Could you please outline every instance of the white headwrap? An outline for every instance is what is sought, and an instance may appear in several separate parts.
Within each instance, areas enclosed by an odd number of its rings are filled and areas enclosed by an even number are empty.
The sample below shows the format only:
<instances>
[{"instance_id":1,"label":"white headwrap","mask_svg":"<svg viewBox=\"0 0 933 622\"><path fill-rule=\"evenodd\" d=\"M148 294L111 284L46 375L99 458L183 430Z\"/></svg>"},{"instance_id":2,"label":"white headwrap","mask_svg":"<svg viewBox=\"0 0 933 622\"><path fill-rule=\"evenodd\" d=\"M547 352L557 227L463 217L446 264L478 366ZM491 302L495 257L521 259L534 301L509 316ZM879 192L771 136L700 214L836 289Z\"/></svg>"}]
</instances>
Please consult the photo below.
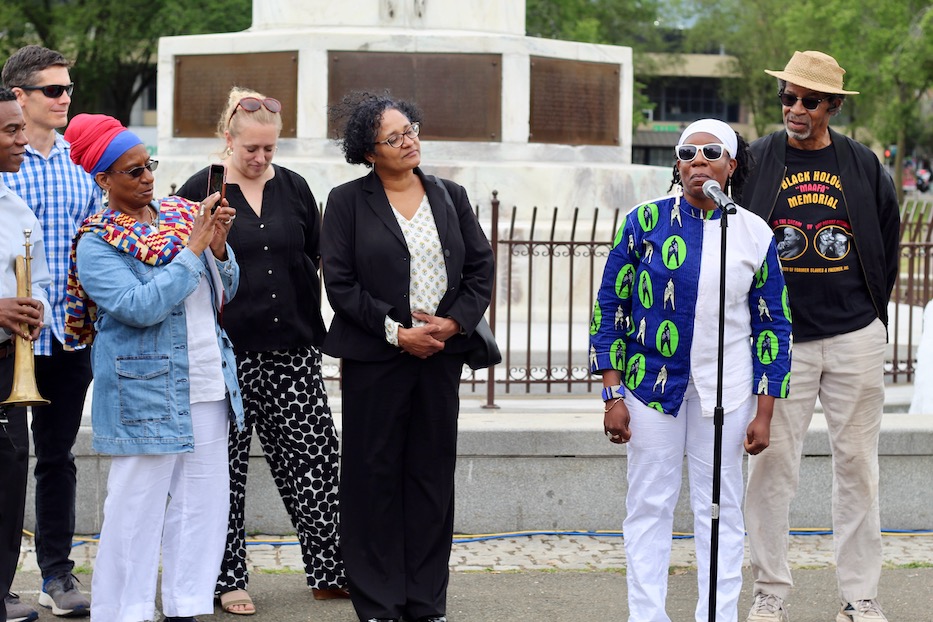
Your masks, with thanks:
<instances>
[{"instance_id":1,"label":"white headwrap","mask_svg":"<svg viewBox=\"0 0 933 622\"><path fill-rule=\"evenodd\" d=\"M721 141L726 147L733 160L736 156L738 147L738 140L735 131L727 124L721 121L714 119L702 119L691 124L683 131L678 142L677 147L681 146L689 136L699 133L705 133L713 135Z\"/></svg>"}]
</instances>

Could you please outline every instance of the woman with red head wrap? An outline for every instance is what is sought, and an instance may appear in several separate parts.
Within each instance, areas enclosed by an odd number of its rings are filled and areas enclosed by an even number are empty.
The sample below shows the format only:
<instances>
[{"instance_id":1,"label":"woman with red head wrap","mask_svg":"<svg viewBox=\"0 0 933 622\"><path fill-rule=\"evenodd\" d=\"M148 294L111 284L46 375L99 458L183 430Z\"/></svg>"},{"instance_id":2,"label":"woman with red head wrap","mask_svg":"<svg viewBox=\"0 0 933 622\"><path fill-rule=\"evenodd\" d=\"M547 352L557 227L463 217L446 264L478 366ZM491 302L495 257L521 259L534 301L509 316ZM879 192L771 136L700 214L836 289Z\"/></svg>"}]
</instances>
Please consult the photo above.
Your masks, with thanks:
<instances>
[{"instance_id":1,"label":"woman with red head wrap","mask_svg":"<svg viewBox=\"0 0 933 622\"><path fill-rule=\"evenodd\" d=\"M101 536L92 585L92 618L107 622L140 622L154 619L155 595L161 555L163 612L168 622L196 622L193 615L213 613L213 588L224 547L229 489L226 444L229 422L243 426L243 412L231 342L217 321L222 304L234 296L240 273L226 238L234 212L216 193L198 204L174 197L153 201L153 172L157 167L139 138L110 116L76 115L66 132L72 159L92 175L108 197L106 208L85 221L74 239L67 297L66 346L94 343L92 358L94 377L92 409L93 448L112 456Z\"/></svg>"}]
</instances>

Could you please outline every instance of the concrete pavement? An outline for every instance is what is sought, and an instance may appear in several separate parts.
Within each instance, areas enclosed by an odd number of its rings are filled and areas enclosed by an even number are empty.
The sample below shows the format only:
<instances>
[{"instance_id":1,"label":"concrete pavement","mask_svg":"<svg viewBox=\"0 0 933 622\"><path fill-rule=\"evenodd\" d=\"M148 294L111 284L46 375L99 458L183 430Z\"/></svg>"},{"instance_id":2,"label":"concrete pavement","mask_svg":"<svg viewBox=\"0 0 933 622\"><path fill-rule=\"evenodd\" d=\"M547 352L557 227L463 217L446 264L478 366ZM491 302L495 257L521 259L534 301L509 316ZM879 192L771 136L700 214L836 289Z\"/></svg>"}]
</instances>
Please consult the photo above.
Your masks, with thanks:
<instances>
[{"instance_id":1,"label":"concrete pavement","mask_svg":"<svg viewBox=\"0 0 933 622\"><path fill-rule=\"evenodd\" d=\"M624 552L621 538L605 534L570 534L562 532L527 536L510 535L491 539L458 537L452 548L448 614L452 622L623 620L627 617ZM496 442L505 443L509 434L541 446L540 451L562 460L569 445L575 454L586 455L586 448L573 445L571 435L592 436L605 445L591 398L530 396L501 398L501 411L483 410L481 398L464 397L461 426L489 430ZM352 622L356 619L347 601L314 601L304 583L299 551L293 537L255 537L248 549L252 594L260 613L248 619L257 622ZM885 565L879 598L891 621L933 622L933 533L918 535L888 535L883 539ZM796 535L791 538L791 559L798 585L789 608L792 622L833 622L838 607L830 535ZM927 441L933 415L904 416L914 387L894 385L887 390L885 426L910 447L886 449L897 465L913 454L931 455ZM678 539L673 542L668 612L673 622L690 622L697 598L693 539ZM883 487L883 507L891 509L892 484L907 488L923 507L907 517L928 530L933 510L924 500L929 493L929 468L919 468L907 479L895 468L887 475L894 483ZM26 538L14 588L28 604L36 605L40 580L31 538ZM72 555L85 590L89 592L97 543L91 541L75 545ZM264 511L281 504L272 488L251 468L251 480L268 489L272 500L253 494ZM828 485L818 490L801 489L800 504L815 505L826 501ZM573 490L590 481L599 483L599 497L607 497L606 477L579 477L572 478ZM100 478L78 478L94 488L86 497L101 496L104 469L98 466ZM743 620L751 601L750 581L747 575L738 619ZM241 620L220 612L199 618L201 622ZM609 523L620 526L623 509L614 505ZM516 475L514 458L502 476L514 483ZM480 487L487 504L498 494L488 487ZM562 527L580 526L581 521L555 520ZM463 460L458 469L472 476L470 462ZM43 609L39 621L51 622L55 617ZM817 421L814 437L826 436ZM99 512L96 498L87 511ZM896 510L893 517L901 521L905 512ZM622 500L623 490L610 495ZM579 505L592 514L592 505ZM552 436L561 444L548 445ZM886 528L896 523L883 520ZM461 495L457 504L467 503Z\"/></svg>"},{"instance_id":2,"label":"concrete pavement","mask_svg":"<svg viewBox=\"0 0 933 622\"><path fill-rule=\"evenodd\" d=\"M624 620L626 616L625 558L621 538L608 535L559 535L551 534L480 539L456 536L451 555L451 578L447 613L452 622L559 621ZM247 552L251 573L251 592L259 613L248 619L257 622L353 622L356 618L348 601L314 601L304 583L298 548L292 539L255 537ZM885 564L879 598L891 622L933 622L933 532L921 535L886 535L883 540ZM790 547L797 587L789 605L792 622L832 622L838 607L830 535L794 535ZM672 552L668 612L673 622L690 622L696 603L696 573L692 539L675 539ZM32 540L26 539L14 590L35 607L39 582ZM83 586L89 591L96 543L90 542L75 546L73 555ZM741 621L751 603L751 581L747 574L740 609ZM240 620L218 611L214 616L199 616L200 622ZM39 620L49 622L55 617L43 609Z\"/></svg>"},{"instance_id":3,"label":"concrete pavement","mask_svg":"<svg viewBox=\"0 0 933 622\"><path fill-rule=\"evenodd\" d=\"M624 574L608 572L558 572L523 571L519 572L456 572L451 575L448 597L448 617L451 622L562 622L625 621L628 615ZM357 622L352 607L347 601L313 601L299 575L278 575L258 574L252 580L252 592L258 613L250 617L235 616L218 612L211 616L198 616L199 622ZM881 576L881 602L890 622L933 622L933 568L888 570ZM835 577L832 569L797 570L796 575L798 587L788 607L791 622L834 622L838 607L835 597ZM692 622L696 599L696 571L687 571L670 575L667 613L673 622ZM744 620L751 602L748 575L739 608L739 620ZM54 617L44 609L40 615L40 622L51 622ZM35 605L35 595L26 594L23 599ZM28 576L29 585L35 585L36 577Z\"/></svg>"}]
</instances>

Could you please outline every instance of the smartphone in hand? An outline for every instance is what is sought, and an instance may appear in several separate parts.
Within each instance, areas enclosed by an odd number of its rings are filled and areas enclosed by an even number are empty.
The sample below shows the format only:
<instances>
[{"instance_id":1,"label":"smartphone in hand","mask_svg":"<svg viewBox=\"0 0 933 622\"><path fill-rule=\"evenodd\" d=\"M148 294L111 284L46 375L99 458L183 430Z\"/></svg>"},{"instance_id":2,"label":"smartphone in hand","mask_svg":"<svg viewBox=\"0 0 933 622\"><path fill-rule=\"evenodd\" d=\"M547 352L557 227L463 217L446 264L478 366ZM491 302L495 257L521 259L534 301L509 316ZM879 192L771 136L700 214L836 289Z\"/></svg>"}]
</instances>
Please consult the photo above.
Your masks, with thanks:
<instances>
[{"instance_id":1,"label":"smartphone in hand","mask_svg":"<svg viewBox=\"0 0 933 622\"><path fill-rule=\"evenodd\" d=\"M209 196L216 192L220 192L220 198L211 211L213 213L225 197L225 188L226 170L224 165L220 164L211 164L209 170L207 194Z\"/></svg>"}]
</instances>

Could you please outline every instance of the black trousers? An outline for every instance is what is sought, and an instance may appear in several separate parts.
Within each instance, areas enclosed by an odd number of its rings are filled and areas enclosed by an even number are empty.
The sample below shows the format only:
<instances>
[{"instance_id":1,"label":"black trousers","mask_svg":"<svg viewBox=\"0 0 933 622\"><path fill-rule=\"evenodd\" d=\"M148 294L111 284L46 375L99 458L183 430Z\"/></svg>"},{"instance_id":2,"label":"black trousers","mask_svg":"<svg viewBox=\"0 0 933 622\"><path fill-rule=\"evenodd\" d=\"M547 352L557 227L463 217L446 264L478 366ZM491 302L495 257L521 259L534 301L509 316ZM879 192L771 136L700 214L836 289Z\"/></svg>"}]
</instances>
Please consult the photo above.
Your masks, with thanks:
<instances>
[{"instance_id":1,"label":"black trousers","mask_svg":"<svg viewBox=\"0 0 933 622\"><path fill-rule=\"evenodd\" d=\"M342 457L340 486L341 544L352 602L360 619L404 617L413 620L427 616L445 614L454 513L454 477L459 406L459 384L463 361L462 356L441 353L423 360L407 355L385 362L343 361Z\"/></svg>"},{"instance_id":2,"label":"black trousers","mask_svg":"<svg viewBox=\"0 0 933 622\"><path fill-rule=\"evenodd\" d=\"M26 409L21 407L7 409L6 416L9 422L0 427L0 599L6 596L12 583L20 553L26 493L28 466L28 431L26 419ZM0 360L0 401L5 400L11 392L13 369L13 356ZM0 601L0 622L6 622L5 605Z\"/></svg>"},{"instance_id":3,"label":"black trousers","mask_svg":"<svg viewBox=\"0 0 933 622\"><path fill-rule=\"evenodd\" d=\"M32 428L33 442L36 459L34 474L36 482L35 506L36 524L35 537L37 561L44 580L70 573L74 565L70 558L75 526L76 476L75 460L72 450L80 425L86 394L92 375L89 348L67 352L53 336L51 356L35 356L36 381L40 394L52 403L46 406L33 407Z\"/></svg>"}]
</instances>

